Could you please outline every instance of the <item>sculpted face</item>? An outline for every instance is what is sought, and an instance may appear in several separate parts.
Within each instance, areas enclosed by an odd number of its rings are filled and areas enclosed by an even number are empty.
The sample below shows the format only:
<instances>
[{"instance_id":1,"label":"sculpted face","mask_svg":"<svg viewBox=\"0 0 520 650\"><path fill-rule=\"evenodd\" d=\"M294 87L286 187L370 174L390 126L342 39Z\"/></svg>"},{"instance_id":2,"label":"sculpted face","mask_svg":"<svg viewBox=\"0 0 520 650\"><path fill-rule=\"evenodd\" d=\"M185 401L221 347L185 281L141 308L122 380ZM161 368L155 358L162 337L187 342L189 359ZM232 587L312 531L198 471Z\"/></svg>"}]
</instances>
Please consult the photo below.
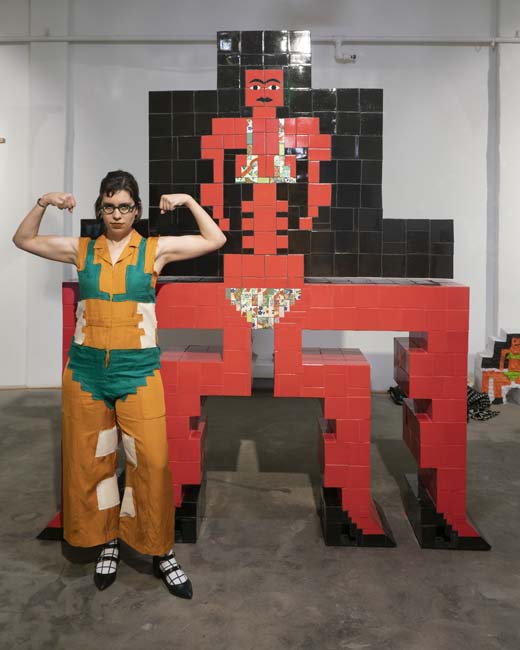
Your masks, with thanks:
<instances>
[{"instance_id":1,"label":"sculpted face","mask_svg":"<svg viewBox=\"0 0 520 650\"><path fill-rule=\"evenodd\" d=\"M283 79L283 70L247 69L245 75L245 97L246 105L251 107L258 106L284 106Z\"/></svg>"},{"instance_id":2,"label":"sculpted face","mask_svg":"<svg viewBox=\"0 0 520 650\"><path fill-rule=\"evenodd\" d=\"M520 353L520 338L516 337L512 337L511 342L511 349L513 353Z\"/></svg>"}]
</instances>

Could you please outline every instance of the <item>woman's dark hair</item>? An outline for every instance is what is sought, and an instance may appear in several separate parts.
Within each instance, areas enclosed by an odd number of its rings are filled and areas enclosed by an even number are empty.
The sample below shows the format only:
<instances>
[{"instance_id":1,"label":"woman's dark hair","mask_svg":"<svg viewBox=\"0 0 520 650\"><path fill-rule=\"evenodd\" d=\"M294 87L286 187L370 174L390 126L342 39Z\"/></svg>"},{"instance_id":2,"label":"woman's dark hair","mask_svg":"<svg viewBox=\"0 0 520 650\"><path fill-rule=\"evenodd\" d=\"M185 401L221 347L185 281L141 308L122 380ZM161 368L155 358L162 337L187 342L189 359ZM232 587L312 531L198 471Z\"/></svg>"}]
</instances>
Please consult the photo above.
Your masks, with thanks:
<instances>
[{"instance_id":1,"label":"woman's dark hair","mask_svg":"<svg viewBox=\"0 0 520 650\"><path fill-rule=\"evenodd\" d=\"M99 190L99 195L95 203L95 213L96 219L101 220L102 214L101 207L104 194L109 197L120 191L128 191L137 208L136 221L141 218L142 212L142 203L139 194L139 189L137 181L131 173L121 170L109 171L106 176L102 179Z\"/></svg>"}]
</instances>

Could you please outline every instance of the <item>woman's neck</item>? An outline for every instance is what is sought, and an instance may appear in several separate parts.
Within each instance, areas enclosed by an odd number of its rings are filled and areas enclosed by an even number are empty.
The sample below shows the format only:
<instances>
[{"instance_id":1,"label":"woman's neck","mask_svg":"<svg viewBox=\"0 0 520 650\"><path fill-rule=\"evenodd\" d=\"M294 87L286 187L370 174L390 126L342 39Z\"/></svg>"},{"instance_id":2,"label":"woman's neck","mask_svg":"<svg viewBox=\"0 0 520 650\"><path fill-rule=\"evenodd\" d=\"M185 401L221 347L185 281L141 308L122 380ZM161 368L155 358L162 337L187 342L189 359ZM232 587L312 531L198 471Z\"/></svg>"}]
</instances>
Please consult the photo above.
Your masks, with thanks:
<instances>
[{"instance_id":1,"label":"woman's neck","mask_svg":"<svg viewBox=\"0 0 520 650\"><path fill-rule=\"evenodd\" d=\"M107 242L111 245L115 245L126 244L131 237L133 233L133 228L128 233L122 236L121 237L122 233L114 232L106 232L105 235Z\"/></svg>"}]
</instances>

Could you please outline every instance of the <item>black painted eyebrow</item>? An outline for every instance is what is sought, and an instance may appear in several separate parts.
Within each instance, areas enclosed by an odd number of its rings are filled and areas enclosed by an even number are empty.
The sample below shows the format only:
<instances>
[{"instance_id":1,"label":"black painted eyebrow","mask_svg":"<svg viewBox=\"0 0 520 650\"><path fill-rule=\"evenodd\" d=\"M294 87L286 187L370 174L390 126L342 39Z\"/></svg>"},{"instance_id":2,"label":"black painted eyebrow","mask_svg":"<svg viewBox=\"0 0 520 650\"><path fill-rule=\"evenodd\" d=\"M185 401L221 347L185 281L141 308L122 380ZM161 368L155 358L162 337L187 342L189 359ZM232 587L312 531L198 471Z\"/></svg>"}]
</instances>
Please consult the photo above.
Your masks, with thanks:
<instances>
[{"instance_id":1,"label":"black painted eyebrow","mask_svg":"<svg viewBox=\"0 0 520 650\"><path fill-rule=\"evenodd\" d=\"M256 79L251 79L249 82L249 83L256 82L264 83L265 82L261 79L254 78Z\"/></svg>"},{"instance_id":2,"label":"black painted eyebrow","mask_svg":"<svg viewBox=\"0 0 520 650\"><path fill-rule=\"evenodd\" d=\"M263 83L267 83L271 81L275 81L279 83L280 83L280 80L275 78L271 78L264 81L266 82Z\"/></svg>"}]
</instances>

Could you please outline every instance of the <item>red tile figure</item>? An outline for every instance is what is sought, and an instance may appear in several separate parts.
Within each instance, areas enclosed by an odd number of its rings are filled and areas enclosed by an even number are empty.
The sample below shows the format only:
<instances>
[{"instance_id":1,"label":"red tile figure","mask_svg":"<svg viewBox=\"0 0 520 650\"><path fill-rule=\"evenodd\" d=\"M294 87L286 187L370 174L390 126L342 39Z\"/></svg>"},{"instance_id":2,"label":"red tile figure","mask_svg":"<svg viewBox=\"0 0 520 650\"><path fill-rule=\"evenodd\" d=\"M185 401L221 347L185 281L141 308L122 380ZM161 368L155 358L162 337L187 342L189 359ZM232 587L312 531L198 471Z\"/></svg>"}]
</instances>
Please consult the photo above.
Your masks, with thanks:
<instances>
[{"instance_id":1,"label":"red tile figure","mask_svg":"<svg viewBox=\"0 0 520 650\"><path fill-rule=\"evenodd\" d=\"M274 396L317 397L323 400L324 417L321 422L323 458L323 487L321 514L327 543L393 546L391 532L370 494L370 367L359 350L302 350L302 330L405 330L414 332L410 339L396 342L396 379L408 395L405 408L404 437L419 463L421 498L419 521L431 507L436 524L416 529L423 545L484 548L486 544L467 519L465 509L466 461L466 368L469 295L467 288L449 284L305 284L302 255L279 254L288 249L287 236L276 233L287 228L288 203L277 199L277 184L296 182L296 158L286 150L307 148L309 163L308 215L299 222L302 229L311 229L319 207L330 205L331 185L320 181L320 162L331 158L331 135L321 134L318 117L277 118L276 107L283 105L283 71L275 69L245 70L245 103L253 108L251 118L212 118L212 135L202 136L201 158L213 160L215 181L201 186L201 204L211 207L223 230L230 228L223 211L223 171L225 150L246 150L235 157L236 183L252 183L252 201L242 201L243 246L253 253L224 255L224 284L168 284L161 287L158 304L159 321L166 327L223 328L223 353L194 351L165 355L163 369L169 400L172 471L176 479L176 502L181 505L182 484L199 484L203 467L199 448L205 425L199 420L201 395L251 395L251 328L274 327Z\"/></svg>"}]
</instances>

